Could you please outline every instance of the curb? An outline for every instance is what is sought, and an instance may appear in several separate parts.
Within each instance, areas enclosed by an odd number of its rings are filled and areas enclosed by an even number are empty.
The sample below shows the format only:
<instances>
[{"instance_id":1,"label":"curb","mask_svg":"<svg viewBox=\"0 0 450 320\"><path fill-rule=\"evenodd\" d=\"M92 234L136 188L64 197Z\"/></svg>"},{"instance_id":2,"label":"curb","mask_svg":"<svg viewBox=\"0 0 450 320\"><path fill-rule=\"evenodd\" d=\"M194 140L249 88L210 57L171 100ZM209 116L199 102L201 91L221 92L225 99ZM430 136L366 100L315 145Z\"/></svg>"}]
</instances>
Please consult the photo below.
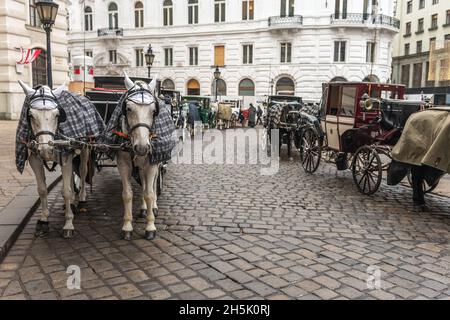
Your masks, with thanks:
<instances>
[{"instance_id":1,"label":"curb","mask_svg":"<svg viewBox=\"0 0 450 320\"><path fill-rule=\"evenodd\" d=\"M36 189L36 185L31 185L26 187L18 194L14 198L0 213L0 263L2 262L37 208L40 204L40 200ZM59 176L48 177L50 182L47 188L48 193L62 180L62 175L57 175Z\"/></svg>"}]
</instances>

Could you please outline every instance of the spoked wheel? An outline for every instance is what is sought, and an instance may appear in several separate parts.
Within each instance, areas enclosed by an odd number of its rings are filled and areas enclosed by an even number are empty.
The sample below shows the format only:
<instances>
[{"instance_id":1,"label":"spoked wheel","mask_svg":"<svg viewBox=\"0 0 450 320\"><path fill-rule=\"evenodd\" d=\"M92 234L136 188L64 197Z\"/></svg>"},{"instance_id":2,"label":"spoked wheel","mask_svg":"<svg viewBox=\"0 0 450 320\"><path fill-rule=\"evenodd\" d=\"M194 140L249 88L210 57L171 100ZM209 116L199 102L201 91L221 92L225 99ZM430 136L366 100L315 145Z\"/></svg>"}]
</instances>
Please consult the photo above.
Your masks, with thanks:
<instances>
[{"instance_id":1,"label":"spoked wheel","mask_svg":"<svg viewBox=\"0 0 450 320\"><path fill-rule=\"evenodd\" d=\"M435 190L439 183L439 179L436 180L436 181L433 185L429 185L424 178L423 185L423 189L424 193L430 193ZM410 170L407 175L407 178L410 186L412 187L412 178Z\"/></svg>"},{"instance_id":2,"label":"spoked wheel","mask_svg":"<svg viewBox=\"0 0 450 320\"><path fill-rule=\"evenodd\" d=\"M303 169L308 173L314 173L318 168L320 163L321 157L321 147L318 136L316 131L311 128L307 128L302 132L300 140L300 158Z\"/></svg>"},{"instance_id":3,"label":"spoked wheel","mask_svg":"<svg viewBox=\"0 0 450 320\"><path fill-rule=\"evenodd\" d=\"M352 163L352 171L353 179L360 192L366 195L370 195L375 193L379 188L382 178L382 165L380 157L376 150L367 146L362 146L364 147L359 148L354 155Z\"/></svg>"}]
</instances>

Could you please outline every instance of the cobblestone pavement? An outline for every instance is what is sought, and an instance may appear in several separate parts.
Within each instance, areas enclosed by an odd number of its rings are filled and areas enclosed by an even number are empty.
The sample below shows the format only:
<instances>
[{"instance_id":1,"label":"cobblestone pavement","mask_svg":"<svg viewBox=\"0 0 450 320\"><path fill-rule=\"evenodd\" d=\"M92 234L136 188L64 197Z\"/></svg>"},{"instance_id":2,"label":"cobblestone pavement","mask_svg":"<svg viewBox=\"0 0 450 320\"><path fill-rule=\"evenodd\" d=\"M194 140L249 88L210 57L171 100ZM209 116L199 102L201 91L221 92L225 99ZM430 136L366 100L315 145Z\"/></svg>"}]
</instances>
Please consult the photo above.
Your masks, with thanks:
<instances>
[{"instance_id":1,"label":"cobblestone pavement","mask_svg":"<svg viewBox=\"0 0 450 320\"><path fill-rule=\"evenodd\" d=\"M324 163L315 175L306 175L296 161L290 162L283 157L279 173L273 176L260 176L258 166L244 165L169 165L163 193L159 200L160 215L157 219L158 237L152 242L142 240L144 221L136 220L134 240L129 242L120 239L122 205L121 200L121 183L115 168L104 169L96 179L88 205L88 213L76 216L75 225L77 231L74 239L65 240L60 236L63 223L61 197L58 188L50 193L51 233L47 239L34 239L33 232L39 211L31 220L0 267L0 297L7 299L259 299L450 299L450 199L434 195L427 197L431 212L414 212L411 203L411 190L405 187L389 187L384 184L375 196L365 197L357 192L349 172L337 172L333 166ZM69 290L66 286L68 265L78 265L81 269L81 290ZM380 289L368 289L368 266L376 266L381 272ZM138 202L135 196L135 210Z\"/></svg>"},{"instance_id":2,"label":"cobblestone pavement","mask_svg":"<svg viewBox=\"0 0 450 320\"><path fill-rule=\"evenodd\" d=\"M0 211L24 188L29 185L35 183L33 172L29 166L26 167L22 175L16 170L15 161L15 134L17 126L17 121L0 121L0 127L2 134L2 139L0 139Z\"/></svg>"}]
</instances>

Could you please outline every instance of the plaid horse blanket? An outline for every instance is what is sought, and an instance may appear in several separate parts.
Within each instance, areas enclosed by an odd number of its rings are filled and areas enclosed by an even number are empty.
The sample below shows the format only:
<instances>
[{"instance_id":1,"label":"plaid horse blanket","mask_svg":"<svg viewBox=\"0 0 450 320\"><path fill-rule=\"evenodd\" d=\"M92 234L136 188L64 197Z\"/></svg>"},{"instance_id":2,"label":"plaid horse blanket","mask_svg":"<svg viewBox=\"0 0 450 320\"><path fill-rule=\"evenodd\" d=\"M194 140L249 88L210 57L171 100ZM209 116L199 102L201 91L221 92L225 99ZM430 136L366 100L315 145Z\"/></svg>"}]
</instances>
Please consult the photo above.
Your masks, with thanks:
<instances>
[{"instance_id":1,"label":"plaid horse blanket","mask_svg":"<svg viewBox=\"0 0 450 320\"><path fill-rule=\"evenodd\" d=\"M59 106L66 112L67 120L59 124L56 139L62 139L61 135L72 138L80 138L88 136L100 134L104 131L105 125L100 115L93 104L87 98L77 94L66 91L63 91L57 101ZM16 148L15 152L16 156L16 168L21 174L24 169L25 163L28 158L28 149L26 145L32 138L32 133L27 116L28 105L30 101L26 98L23 105L16 133Z\"/></svg>"},{"instance_id":2,"label":"plaid horse blanket","mask_svg":"<svg viewBox=\"0 0 450 320\"><path fill-rule=\"evenodd\" d=\"M156 134L156 138L151 140L152 148L152 152L149 156L149 161L153 164L170 160L172 151L176 144L176 140L173 134L175 130L175 126L172 119L170 109L162 100L159 100L160 111L158 115L155 119L152 126L152 132ZM107 125L105 136L105 143L110 144L120 144L122 138L112 132L113 130L122 131L122 124L123 120L122 107L127 95L123 94L118 104L115 108ZM113 157L115 155L110 153L109 156Z\"/></svg>"}]
</instances>

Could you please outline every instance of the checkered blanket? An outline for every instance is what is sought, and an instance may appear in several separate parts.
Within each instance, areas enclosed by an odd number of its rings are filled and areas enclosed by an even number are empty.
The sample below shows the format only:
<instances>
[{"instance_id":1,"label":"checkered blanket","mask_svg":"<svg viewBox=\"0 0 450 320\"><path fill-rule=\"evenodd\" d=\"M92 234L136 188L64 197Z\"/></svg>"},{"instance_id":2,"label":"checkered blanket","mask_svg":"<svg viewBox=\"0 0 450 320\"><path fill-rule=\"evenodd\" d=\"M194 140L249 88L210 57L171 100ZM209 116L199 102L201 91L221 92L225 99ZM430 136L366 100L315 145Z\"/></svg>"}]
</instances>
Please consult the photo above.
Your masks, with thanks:
<instances>
[{"instance_id":1,"label":"checkered blanket","mask_svg":"<svg viewBox=\"0 0 450 320\"><path fill-rule=\"evenodd\" d=\"M87 98L77 94L66 91L63 91L58 100L58 104L66 112L67 120L59 124L56 139L62 139L61 135L72 138L80 138L88 136L100 134L104 131L105 125L100 115L93 104ZM16 166L18 171L22 174L28 155L28 149L26 145L32 138L32 133L27 116L29 100L25 99L22 109L16 133Z\"/></svg>"},{"instance_id":2,"label":"checkered blanket","mask_svg":"<svg viewBox=\"0 0 450 320\"><path fill-rule=\"evenodd\" d=\"M170 160L172 151L176 144L176 140L173 134L175 127L171 116L170 109L163 101L159 100L160 110L158 116L156 117L152 127L152 132L156 134L156 139L151 140L152 148L152 152L149 156L149 160L152 164ZM127 95L124 94L119 101L118 105L113 112L107 126L105 134L105 143L110 144L120 144L122 138L113 133L112 130L122 131L122 119L123 121L122 107ZM114 156L114 154L109 154L110 156Z\"/></svg>"}]
</instances>

